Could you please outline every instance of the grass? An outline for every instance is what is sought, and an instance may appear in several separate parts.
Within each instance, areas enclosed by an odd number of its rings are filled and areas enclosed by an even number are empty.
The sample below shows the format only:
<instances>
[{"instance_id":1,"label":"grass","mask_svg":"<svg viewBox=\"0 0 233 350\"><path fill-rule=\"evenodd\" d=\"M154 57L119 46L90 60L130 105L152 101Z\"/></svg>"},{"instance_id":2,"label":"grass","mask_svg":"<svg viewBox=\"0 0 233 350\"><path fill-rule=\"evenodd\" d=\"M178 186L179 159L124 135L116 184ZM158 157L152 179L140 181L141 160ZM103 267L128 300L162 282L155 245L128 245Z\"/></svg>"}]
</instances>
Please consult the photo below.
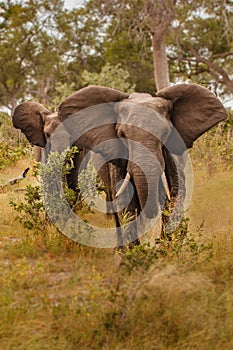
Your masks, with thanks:
<instances>
[{"instance_id":1,"label":"grass","mask_svg":"<svg viewBox=\"0 0 233 350\"><path fill-rule=\"evenodd\" d=\"M194 169L194 190L189 213L191 224L191 231L195 234L200 223L204 221L203 236L195 238L194 243L204 243L206 248L195 251L189 242L180 253L161 254L152 258L145 255L143 249L139 248L141 267L135 257L138 252L132 251L125 254L80 246L64 237L51 227L46 234L33 234L24 230L14 218L13 208L9 207L9 200L23 197L23 192L14 189L21 188L32 181L30 175L20 183L0 192L1 202L0 233L0 345L0 349L9 350L76 350L80 349L153 350L216 350L233 348L232 326L233 322L233 255L232 200L233 180L232 171L222 169L209 174L207 169ZM22 160L14 167L8 168L1 172L1 181L14 177L28 166L28 160Z\"/></svg>"},{"instance_id":2,"label":"grass","mask_svg":"<svg viewBox=\"0 0 233 350\"><path fill-rule=\"evenodd\" d=\"M231 170L226 171L222 168L217 171L211 177L207 169L199 169L194 172L194 190L190 208L190 214L193 226L194 227L204 220L205 232L209 232L212 237L219 232L232 232L233 224L233 202L232 198L233 188L233 171Z\"/></svg>"}]
</instances>

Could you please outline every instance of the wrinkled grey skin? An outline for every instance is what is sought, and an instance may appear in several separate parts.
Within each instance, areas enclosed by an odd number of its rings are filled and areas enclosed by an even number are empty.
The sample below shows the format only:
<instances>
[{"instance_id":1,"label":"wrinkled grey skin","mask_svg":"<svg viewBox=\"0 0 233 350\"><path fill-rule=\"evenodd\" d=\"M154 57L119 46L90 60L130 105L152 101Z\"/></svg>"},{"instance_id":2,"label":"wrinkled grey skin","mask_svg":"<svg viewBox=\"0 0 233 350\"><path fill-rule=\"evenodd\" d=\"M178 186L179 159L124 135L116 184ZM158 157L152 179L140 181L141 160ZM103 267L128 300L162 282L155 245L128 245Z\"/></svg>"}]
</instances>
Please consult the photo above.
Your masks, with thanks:
<instances>
[{"instance_id":1,"label":"wrinkled grey skin","mask_svg":"<svg viewBox=\"0 0 233 350\"><path fill-rule=\"evenodd\" d=\"M183 170L185 163L184 152L186 147L191 148L195 140L211 127L226 118L226 112L220 101L207 89L195 84L181 84L158 91L156 98L146 94L135 93L129 96L117 90L96 86L90 86L76 92L65 99L60 105L57 113L51 113L41 105L34 102L26 102L17 106L13 115L13 123L16 128L20 128L31 143L44 148L48 139L51 145L51 151L60 150L60 145L64 149L65 145L74 144L81 150L74 158L75 168L68 177L68 183L71 188L76 188L78 170L83 158L89 150L95 150L106 162L99 171L100 175L107 187L107 197L109 207L116 210L121 207L121 203L127 202L127 208L130 213L139 215L143 210L146 218L155 218L164 203L166 196L165 192L161 185L161 174L165 172L172 200L176 199L180 190L179 188L184 182ZM119 181L124 179L128 171L131 176L131 182L135 192L129 204L129 187L116 199L117 188ZM53 131L63 122L64 129L61 139L57 136L53 138ZM117 145L109 146L103 146L105 140L117 140ZM115 214L116 225L120 226L121 214ZM137 234L133 239L128 231L129 240L138 243ZM143 152L141 146L146 148L149 152ZM150 205L145 207L148 197ZM146 169L146 177L141 168ZM151 185L147 192L148 181ZM93 122L93 129L88 130ZM129 231L137 230L136 226ZM79 131L81 136L76 139ZM135 146L131 141L138 142ZM154 158L152 162L151 154Z\"/></svg>"}]
</instances>

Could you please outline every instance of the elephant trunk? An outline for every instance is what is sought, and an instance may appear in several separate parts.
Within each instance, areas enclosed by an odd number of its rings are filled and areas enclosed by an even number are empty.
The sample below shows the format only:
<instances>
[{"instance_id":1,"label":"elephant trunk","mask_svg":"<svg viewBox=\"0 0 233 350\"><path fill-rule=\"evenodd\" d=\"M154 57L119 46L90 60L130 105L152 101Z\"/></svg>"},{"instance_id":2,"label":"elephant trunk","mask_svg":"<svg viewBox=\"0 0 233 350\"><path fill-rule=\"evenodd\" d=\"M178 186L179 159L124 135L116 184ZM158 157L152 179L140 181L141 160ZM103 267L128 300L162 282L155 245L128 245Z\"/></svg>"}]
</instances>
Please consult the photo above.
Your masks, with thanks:
<instances>
[{"instance_id":1,"label":"elephant trunk","mask_svg":"<svg viewBox=\"0 0 233 350\"><path fill-rule=\"evenodd\" d=\"M137 166L134 165L130 167L130 171L132 175L136 189L141 211L143 211L146 217L150 219L156 217L159 213L159 183L161 176L161 171L156 170L154 169L145 175Z\"/></svg>"}]
</instances>

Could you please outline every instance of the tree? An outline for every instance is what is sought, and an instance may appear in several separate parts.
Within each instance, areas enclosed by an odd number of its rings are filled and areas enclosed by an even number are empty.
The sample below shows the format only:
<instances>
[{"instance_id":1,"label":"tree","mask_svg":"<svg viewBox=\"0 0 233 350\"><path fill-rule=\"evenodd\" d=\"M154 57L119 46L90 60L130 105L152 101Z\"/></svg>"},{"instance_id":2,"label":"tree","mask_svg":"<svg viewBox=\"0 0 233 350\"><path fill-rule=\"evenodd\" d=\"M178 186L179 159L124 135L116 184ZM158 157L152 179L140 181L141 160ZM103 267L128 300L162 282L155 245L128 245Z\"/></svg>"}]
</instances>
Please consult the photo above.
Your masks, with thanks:
<instances>
[{"instance_id":1,"label":"tree","mask_svg":"<svg viewBox=\"0 0 233 350\"><path fill-rule=\"evenodd\" d=\"M184 2L179 1L176 8L176 20L173 26L168 39L168 46L170 50L169 58L172 64L172 69L178 78L184 80L190 79L204 85L212 86L215 91L218 87L221 92L229 92L233 93L233 84L232 80L233 68L233 28L232 24L233 12L233 5L231 1L225 0L197 0L194 7L193 2L189 1Z\"/></svg>"},{"instance_id":2,"label":"tree","mask_svg":"<svg viewBox=\"0 0 233 350\"><path fill-rule=\"evenodd\" d=\"M232 91L233 85L231 77L232 71L233 56L232 47L233 38L232 13L233 9L232 2L228 0L198 0L194 3L190 0L115 0L110 2L106 0L88 1L89 6L95 6L102 21L105 19L106 32L104 44L105 48L103 54L107 62L115 65L119 62L129 71L131 81L136 82L137 90L153 92L152 82L148 83L150 79L152 63L149 55L153 56L154 74L157 90L169 85L169 75L172 82L193 80L192 81L217 88L224 93ZM167 55L169 59L169 70L167 63ZM143 77L141 81L139 76Z\"/></svg>"},{"instance_id":3,"label":"tree","mask_svg":"<svg viewBox=\"0 0 233 350\"><path fill-rule=\"evenodd\" d=\"M103 22L97 13L96 6L91 6L87 2L83 7L74 9L70 11L66 11L65 17L61 14L57 19L58 30L60 34L59 41L66 49L66 50L63 54L64 65L63 70L62 83L74 83L77 89L83 86L83 83L81 79L81 74L83 70L87 70L90 72L100 72L101 69L105 62L103 58L103 38L102 36L105 30L103 27Z\"/></svg>"},{"instance_id":4,"label":"tree","mask_svg":"<svg viewBox=\"0 0 233 350\"><path fill-rule=\"evenodd\" d=\"M106 62L113 66L121 65L129 74L128 80L131 85L135 84L136 91L141 92L148 92L153 94L155 90L153 60L151 48L151 40L148 35L138 39L134 33L129 33L125 28L119 28L116 34L115 29L117 25L113 19L107 31L103 43L104 48L103 52L103 56Z\"/></svg>"},{"instance_id":5,"label":"tree","mask_svg":"<svg viewBox=\"0 0 233 350\"><path fill-rule=\"evenodd\" d=\"M101 85L120 90L126 92L131 93L135 91L135 86L131 86L129 82L127 81L129 77L129 73L120 66L122 65L119 64L115 66L111 66L110 64L105 64L107 65L103 66L100 73L91 73L85 70L82 74L82 80L83 84L91 85L92 84Z\"/></svg>"},{"instance_id":6,"label":"tree","mask_svg":"<svg viewBox=\"0 0 233 350\"><path fill-rule=\"evenodd\" d=\"M33 96L45 103L51 81L54 77L55 68L58 63L59 55L58 57L54 38L56 37L55 26L55 21L56 13L62 11L63 1L59 0L45 1L35 1L31 0L23 1L12 1L0 2L1 30L0 37L1 41L0 48L1 53L0 64L0 83L1 101L3 105L13 110L18 100L22 98L27 94L27 97Z\"/></svg>"},{"instance_id":7,"label":"tree","mask_svg":"<svg viewBox=\"0 0 233 350\"><path fill-rule=\"evenodd\" d=\"M150 33L152 37L153 55L154 65L154 73L157 90L159 90L170 85L170 80L166 49L166 40L168 29L171 23L175 16L175 9L176 0L159 0L155 1L151 0L147 0L145 3L145 16L147 19L147 26Z\"/></svg>"},{"instance_id":8,"label":"tree","mask_svg":"<svg viewBox=\"0 0 233 350\"><path fill-rule=\"evenodd\" d=\"M157 90L170 85L168 65L166 51L166 37L168 29L174 17L175 13L174 9L176 0L122 0L117 0L110 2L106 0L99 0L94 4L98 3L98 7L103 17L107 15L111 22L111 32L115 34L116 36L123 31L127 31L130 37L139 41L147 41L150 37L150 47L152 47L154 66L154 74Z\"/></svg>"},{"instance_id":9,"label":"tree","mask_svg":"<svg viewBox=\"0 0 233 350\"><path fill-rule=\"evenodd\" d=\"M26 18L30 17L33 21L33 15L26 6L17 3L13 4L9 1L6 3L0 3L1 28L0 37L0 50L1 54L0 59L0 83L1 101L3 105L11 109L15 107L17 100L22 97L26 88L27 74L30 65L30 61L34 48L34 44L32 39L34 34L32 28L26 25L30 21Z\"/></svg>"},{"instance_id":10,"label":"tree","mask_svg":"<svg viewBox=\"0 0 233 350\"><path fill-rule=\"evenodd\" d=\"M131 86L136 85L136 91L154 93L156 83L157 91L173 82L188 80L210 86L224 93L233 92L232 76L233 72L233 48L232 2L228 0L198 0L194 3L190 0L112 0L89 0L82 7L70 10L64 10L62 0L7 0L0 3L0 103L13 110L17 102L26 98L33 98L46 105L53 105L59 96L63 96L63 92L76 90L86 85L85 74L96 74L101 76L102 68L109 65L114 68L118 65L130 74L126 82ZM93 80L95 75L89 75Z\"/></svg>"}]
</instances>

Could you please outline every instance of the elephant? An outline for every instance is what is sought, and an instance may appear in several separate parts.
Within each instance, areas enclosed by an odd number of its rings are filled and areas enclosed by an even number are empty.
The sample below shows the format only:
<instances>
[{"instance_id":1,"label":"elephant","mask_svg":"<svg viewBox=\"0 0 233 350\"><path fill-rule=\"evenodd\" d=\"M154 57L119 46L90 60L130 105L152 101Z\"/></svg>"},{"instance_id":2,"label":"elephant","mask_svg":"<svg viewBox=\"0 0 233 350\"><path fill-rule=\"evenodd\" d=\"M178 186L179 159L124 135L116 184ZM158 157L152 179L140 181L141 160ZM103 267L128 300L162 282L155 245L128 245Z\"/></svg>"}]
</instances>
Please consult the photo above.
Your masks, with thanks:
<instances>
[{"instance_id":1,"label":"elephant","mask_svg":"<svg viewBox=\"0 0 233 350\"><path fill-rule=\"evenodd\" d=\"M43 106L35 102L23 102L16 107L12 117L14 127L19 128L32 144L45 148L47 143L51 144L48 152L76 144L80 151L74 158L75 167L67 178L68 184L71 188L76 189L80 165L87 152L91 150L100 156L103 161L99 169L99 173L107 189L107 200L109 207L115 218L116 226L121 229L122 223L122 214L125 208L134 217L140 217L140 223L161 216L161 209L168 203L174 203L180 198L181 205L185 195L185 180L184 169L186 162L187 149L191 148L195 140L212 127L227 117L225 108L216 96L208 89L196 84L179 84L159 90L154 97L146 93L134 93L130 95L121 91L102 86L90 85L75 92L62 101L56 113L52 113ZM140 244L141 240L139 229L139 221L133 219L127 230L120 230L118 242L119 246L129 243ZM54 131L62 125L62 130L60 134ZM171 211L175 205L170 205Z\"/></svg>"}]
</instances>

